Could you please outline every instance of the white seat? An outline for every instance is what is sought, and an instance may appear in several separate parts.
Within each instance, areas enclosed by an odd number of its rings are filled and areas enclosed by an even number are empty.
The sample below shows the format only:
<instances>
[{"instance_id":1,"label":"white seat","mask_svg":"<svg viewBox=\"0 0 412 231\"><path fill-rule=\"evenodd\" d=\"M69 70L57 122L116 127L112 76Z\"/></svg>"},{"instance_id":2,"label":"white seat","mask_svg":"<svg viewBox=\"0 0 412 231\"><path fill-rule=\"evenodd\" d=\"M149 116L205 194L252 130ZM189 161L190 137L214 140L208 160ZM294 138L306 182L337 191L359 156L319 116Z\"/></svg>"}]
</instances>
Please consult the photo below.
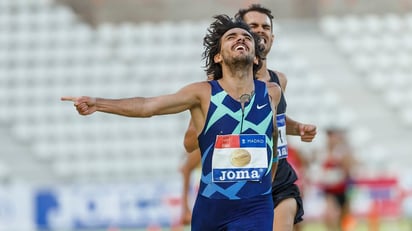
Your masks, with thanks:
<instances>
[{"instance_id":1,"label":"white seat","mask_svg":"<svg viewBox=\"0 0 412 231\"><path fill-rule=\"evenodd\" d=\"M397 65L395 63L394 57L392 57L386 53L382 52L379 52L375 54L370 56L370 59L373 59L373 63L378 70L384 70L382 71L394 69L392 68Z\"/></svg>"},{"instance_id":2,"label":"white seat","mask_svg":"<svg viewBox=\"0 0 412 231\"><path fill-rule=\"evenodd\" d=\"M410 13L405 14L403 18L405 25L405 29L409 31L410 33L412 30L412 12L408 12Z\"/></svg>"},{"instance_id":3,"label":"white seat","mask_svg":"<svg viewBox=\"0 0 412 231\"><path fill-rule=\"evenodd\" d=\"M402 47L404 51L410 52L409 53L409 55L412 51L412 25L411 26L410 30L406 31L399 35L400 39L399 41L400 43L400 47ZM410 23L412 24L412 22Z\"/></svg>"},{"instance_id":4,"label":"white seat","mask_svg":"<svg viewBox=\"0 0 412 231\"><path fill-rule=\"evenodd\" d=\"M55 155L59 153L58 150L56 143L41 142L37 142L33 145L34 155L41 160L46 160L52 158L54 154Z\"/></svg>"},{"instance_id":5,"label":"white seat","mask_svg":"<svg viewBox=\"0 0 412 231\"><path fill-rule=\"evenodd\" d=\"M358 51L360 47L359 44L359 39L351 36L341 36L341 37L337 39L337 43L341 51L347 55L352 55L353 53Z\"/></svg>"},{"instance_id":6,"label":"white seat","mask_svg":"<svg viewBox=\"0 0 412 231\"><path fill-rule=\"evenodd\" d=\"M387 73L379 70L375 71L371 71L366 74L367 81L368 85L369 86L375 91L380 92L382 93L389 84L390 80Z\"/></svg>"},{"instance_id":7,"label":"white seat","mask_svg":"<svg viewBox=\"0 0 412 231\"><path fill-rule=\"evenodd\" d=\"M53 20L56 26L63 27L74 24L76 20L76 16L74 12L68 7L65 5L60 4L58 5L52 5L54 6L51 11L50 13L51 13L54 20Z\"/></svg>"},{"instance_id":8,"label":"white seat","mask_svg":"<svg viewBox=\"0 0 412 231\"><path fill-rule=\"evenodd\" d=\"M56 173L58 177L65 179L65 178L72 177L73 171L74 170L73 163L67 159L62 161L57 161L53 162L52 166L51 166L54 172L55 173Z\"/></svg>"},{"instance_id":9,"label":"white seat","mask_svg":"<svg viewBox=\"0 0 412 231\"><path fill-rule=\"evenodd\" d=\"M3 162L0 162L0 179L7 179L10 175L12 172L10 168L10 166L9 166Z\"/></svg>"},{"instance_id":10,"label":"white seat","mask_svg":"<svg viewBox=\"0 0 412 231\"><path fill-rule=\"evenodd\" d=\"M186 40L187 41L185 38L189 37L190 33L189 31L189 34L182 34L183 31L179 30L182 29L177 27L178 24L172 21L165 20L156 24L156 30L161 31L162 31L163 36L158 36L156 39L158 45L171 45L177 43L181 43L181 42Z\"/></svg>"},{"instance_id":11,"label":"white seat","mask_svg":"<svg viewBox=\"0 0 412 231\"><path fill-rule=\"evenodd\" d=\"M362 35L359 39L358 44L358 51L356 52L361 52L363 51L369 54L374 54L380 48L381 44L379 38L373 35L368 34L363 36Z\"/></svg>"},{"instance_id":12,"label":"white seat","mask_svg":"<svg viewBox=\"0 0 412 231\"><path fill-rule=\"evenodd\" d=\"M123 22L125 23L122 23L116 27L116 31L115 35L117 38L118 44L126 43L129 44L133 43L137 41L137 36L139 36L138 32L137 34L137 30L136 25L128 22Z\"/></svg>"},{"instance_id":13,"label":"white seat","mask_svg":"<svg viewBox=\"0 0 412 231\"><path fill-rule=\"evenodd\" d=\"M207 26L201 25L204 23L200 22L195 22L187 20L182 20L184 21L177 22L174 26L174 27L179 29L177 30L173 30L174 35L174 39L180 43L186 44L187 43L191 43L195 42L196 43L201 44L203 37L205 34Z\"/></svg>"},{"instance_id":14,"label":"white seat","mask_svg":"<svg viewBox=\"0 0 412 231\"><path fill-rule=\"evenodd\" d=\"M402 109L401 111L401 115L402 119L406 125L412 127L412 108L410 105L407 107Z\"/></svg>"},{"instance_id":15,"label":"white seat","mask_svg":"<svg viewBox=\"0 0 412 231\"><path fill-rule=\"evenodd\" d=\"M381 18L378 15L374 14L368 14L363 18L362 22L363 26L362 27L364 32L374 35L380 34L382 30Z\"/></svg>"},{"instance_id":16,"label":"white seat","mask_svg":"<svg viewBox=\"0 0 412 231\"><path fill-rule=\"evenodd\" d=\"M404 97L403 93L399 91L396 89L386 89L385 93L384 94L384 99L386 103L394 109L398 109L402 106L403 98Z\"/></svg>"},{"instance_id":17,"label":"white seat","mask_svg":"<svg viewBox=\"0 0 412 231\"><path fill-rule=\"evenodd\" d=\"M0 15L0 28L6 32L14 29L13 26L15 19L14 14L13 16L12 11L7 9L8 6L5 5L5 6L0 5L0 9L3 9L1 14ZM2 37L7 35L7 33L2 33ZM1 2L0 4L2 4L4 2L8 2L6 1L0 1Z\"/></svg>"},{"instance_id":18,"label":"white seat","mask_svg":"<svg viewBox=\"0 0 412 231\"><path fill-rule=\"evenodd\" d=\"M72 32L71 37L73 41L73 45L76 46L80 47L85 48L87 49L88 45L92 44L93 42L93 35L92 30L90 26L86 24L75 24L71 27L66 29L68 29L71 34Z\"/></svg>"},{"instance_id":19,"label":"white seat","mask_svg":"<svg viewBox=\"0 0 412 231\"><path fill-rule=\"evenodd\" d=\"M139 34L138 38L139 42L141 42L150 46L150 44L156 44L155 40L156 41L157 40L160 33L160 31L157 31L157 29L156 25L152 22L147 22L147 21L139 24L137 28L137 33Z\"/></svg>"},{"instance_id":20,"label":"white seat","mask_svg":"<svg viewBox=\"0 0 412 231\"><path fill-rule=\"evenodd\" d=\"M385 51L386 51L391 54L395 53L399 51L397 48L398 48L401 40L397 34L382 34L380 38L380 48ZM402 47L401 49L403 49Z\"/></svg>"},{"instance_id":21,"label":"white seat","mask_svg":"<svg viewBox=\"0 0 412 231\"><path fill-rule=\"evenodd\" d=\"M100 24L99 24L96 31L97 38L102 41L108 46L110 46L114 43L116 34L116 30L115 26L112 23L104 22Z\"/></svg>"},{"instance_id":22,"label":"white seat","mask_svg":"<svg viewBox=\"0 0 412 231\"><path fill-rule=\"evenodd\" d=\"M353 14L348 14L342 17L341 19L342 21L342 28L344 32L345 33L349 33L353 35L358 35L363 32L362 27L363 27L361 18L360 17L360 16Z\"/></svg>"},{"instance_id":23,"label":"white seat","mask_svg":"<svg viewBox=\"0 0 412 231\"><path fill-rule=\"evenodd\" d=\"M359 53L355 53L350 59L351 64L356 68L356 70L362 73L368 72L372 67L376 67L376 66L373 59L371 57L372 55L365 54Z\"/></svg>"},{"instance_id":24,"label":"white seat","mask_svg":"<svg viewBox=\"0 0 412 231\"><path fill-rule=\"evenodd\" d=\"M331 38L336 38L340 33L343 28L342 21L337 16L327 15L329 16L325 16L320 19L320 27L323 32L328 36L333 37Z\"/></svg>"},{"instance_id":25,"label":"white seat","mask_svg":"<svg viewBox=\"0 0 412 231\"><path fill-rule=\"evenodd\" d=\"M365 127L359 126L360 127L353 128L349 131L350 135L347 136L349 140L350 143L354 145L354 147L359 148L361 148L363 145L371 140L372 135L369 129Z\"/></svg>"},{"instance_id":26,"label":"white seat","mask_svg":"<svg viewBox=\"0 0 412 231\"><path fill-rule=\"evenodd\" d=\"M397 34L403 31L404 28L406 28L403 20L399 14L390 13L383 15L383 16L381 21L383 29L389 33L392 33Z\"/></svg>"},{"instance_id":27,"label":"white seat","mask_svg":"<svg viewBox=\"0 0 412 231\"><path fill-rule=\"evenodd\" d=\"M401 92L405 92L405 93L409 91L411 86L410 74L408 74L404 72L399 69L394 69L390 74L390 84L389 86L400 91Z\"/></svg>"}]
</instances>

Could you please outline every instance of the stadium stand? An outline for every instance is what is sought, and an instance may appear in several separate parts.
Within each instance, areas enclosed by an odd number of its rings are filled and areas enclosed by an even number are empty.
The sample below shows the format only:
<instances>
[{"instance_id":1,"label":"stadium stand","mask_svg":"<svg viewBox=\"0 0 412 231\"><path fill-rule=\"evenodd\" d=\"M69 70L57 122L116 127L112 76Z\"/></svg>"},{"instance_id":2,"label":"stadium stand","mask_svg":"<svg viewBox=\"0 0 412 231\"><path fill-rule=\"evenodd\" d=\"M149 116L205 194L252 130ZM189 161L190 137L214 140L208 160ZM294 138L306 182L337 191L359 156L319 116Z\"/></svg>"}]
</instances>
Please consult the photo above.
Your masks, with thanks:
<instances>
[{"instance_id":1,"label":"stadium stand","mask_svg":"<svg viewBox=\"0 0 412 231\"><path fill-rule=\"evenodd\" d=\"M113 97L149 96L173 92L186 83L205 79L201 60L202 38L208 25L207 21L169 21L113 24L108 22L93 27L80 20L68 7L51 1L6 0L1 2L0 25L0 47L3 51L0 58L0 103L1 109L0 124L3 135L9 140L2 142L2 149L13 147L24 147L23 154L5 158L7 153L1 156L6 166L11 163L26 162L27 169L16 176L23 180L35 177L39 181L111 181L140 179L150 177L159 178L178 175L177 169L183 154L182 139L189 118L188 114L146 119L131 119L99 114L88 117L79 117L70 106L59 101L60 96L83 94ZM300 22L284 20L279 23L279 37L268 66L281 70L289 76L288 92L289 114L297 119L317 124L321 130L332 125L350 127L352 139L362 160L369 161L371 165L382 161L380 153L395 153L403 158L408 156L407 143L411 133L403 127L412 125L412 96L410 92L412 81L408 76L411 70L411 53L412 17L389 14L382 17L370 14L361 17L356 15L336 16L326 16L319 21ZM0 174L16 177L15 169L8 169ZM384 168L396 169L398 164ZM387 136L400 137L394 141ZM401 37L396 34L401 31L405 31ZM372 161L375 153L378 160Z\"/></svg>"},{"instance_id":2,"label":"stadium stand","mask_svg":"<svg viewBox=\"0 0 412 231\"><path fill-rule=\"evenodd\" d=\"M152 12L134 14L139 20L119 21L122 12L119 1L88 1L117 9L115 20L100 20L96 17L89 22L62 3L69 0L0 0L0 186L0 230L32 231L37 230L77 230L83 228L90 230L114 230L138 227L150 229L151 225L169 224L171 216L179 214L180 182L179 167L184 155L182 140L189 118L189 113L144 119L134 119L105 114L82 117L68 104L59 100L62 95L93 95L111 97L149 96L173 92L185 84L205 79L201 58L203 37L210 19L200 19L215 2L201 11L183 12L197 19L162 20L160 16L168 18L167 9L163 8L152 19L140 20ZM322 131L331 126L347 128L350 140L361 167L360 176L378 183L376 190L372 187L355 190L354 210L364 211L372 206L366 204L377 198L388 197L394 203L381 208L382 212L393 211L403 202L404 217L410 221L412 180L410 146L412 118L412 80L409 76L412 70L412 13L363 13L342 7L337 14L327 14L311 19L288 18L276 19L276 41L268 61L269 67L282 71L288 76L287 98L289 115L295 119L318 125L318 135L313 143L303 143L294 137L289 141L305 154L309 154L323 147L325 139ZM305 220L311 221L322 206L309 191L305 205ZM123 12L132 13L144 4L155 4L148 9L161 6L158 0L142 1L122 0L136 6ZM295 1L271 0L266 2L281 4L286 9L277 9L276 15L290 14ZM228 1L221 9L237 9L238 0ZM397 183L383 187L379 184L383 178ZM372 1L355 1L364 7ZM330 0L322 2L334 10ZM200 2L189 1L192 7ZM167 7L173 7L167 0ZM86 4L86 0L77 1Z\"/></svg>"},{"instance_id":3,"label":"stadium stand","mask_svg":"<svg viewBox=\"0 0 412 231\"><path fill-rule=\"evenodd\" d=\"M372 120L379 115L388 114L380 119L381 123L377 121L372 124L366 125L372 134L371 139L373 141L365 153L365 160L382 166L385 158L385 153L395 153L397 159L410 160L407 141L412 135L407 131L411 124L411 105L410 97L411 81L409 77L412 65L412 61L410 41L411 35L409 23L410 14L402 14L386 13L381 15L375 14L336 16L324 16L319 22L320 29L350 66L357 77L356 82L371 96L362 106L371 111L358 114L368 115L366 119ZM390 172L406 168L402 165L391 162ZM372 112L371 105L377 100L380 109ZM374 157L369 155L378 151ZM381 142L385 135L388 139ZM361 124L369 124L366 120Z\"/></svg>"}]
</instances>

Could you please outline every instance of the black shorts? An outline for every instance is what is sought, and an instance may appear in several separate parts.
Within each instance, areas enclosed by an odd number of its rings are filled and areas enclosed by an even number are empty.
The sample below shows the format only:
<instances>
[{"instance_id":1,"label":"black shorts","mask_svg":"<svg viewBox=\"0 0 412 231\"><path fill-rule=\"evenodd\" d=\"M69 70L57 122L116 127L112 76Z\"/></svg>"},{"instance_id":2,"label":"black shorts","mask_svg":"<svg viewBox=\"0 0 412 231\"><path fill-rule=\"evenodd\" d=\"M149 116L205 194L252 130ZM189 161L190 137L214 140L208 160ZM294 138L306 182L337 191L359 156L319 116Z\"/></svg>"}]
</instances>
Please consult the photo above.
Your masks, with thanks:
<instances>
[{"instance_id":1,"label":"black shorts","mask_svg":"<svg viewBox=\"0 0 412 231\"><path fill-rule=\"evenodd\" d=\"M304 210L303 207L303 202L301 196L300 191L297 185L295 184L290 184L292 185L282 187L281 189L275 190L272 191L272 196L274 204L274 208L276 208L279 204L282 201L289 198L293 198L296 200L297 204L297 210L294 221L294 224L296 224L302 221L303 221Z\"/></svg>"},{"instance_id":2,"label":"black shorts","mask_svg":"<svg viewBox=\"0 0 412 231\"><path fill-rule=\"evenodd\" d=\"M326 195L329 195L333 197L336 202L339 206L340 208L344 208L347 204L347 197L345 192L341 193L337 193L325 192Z\"/></svg>"}]
</instances>

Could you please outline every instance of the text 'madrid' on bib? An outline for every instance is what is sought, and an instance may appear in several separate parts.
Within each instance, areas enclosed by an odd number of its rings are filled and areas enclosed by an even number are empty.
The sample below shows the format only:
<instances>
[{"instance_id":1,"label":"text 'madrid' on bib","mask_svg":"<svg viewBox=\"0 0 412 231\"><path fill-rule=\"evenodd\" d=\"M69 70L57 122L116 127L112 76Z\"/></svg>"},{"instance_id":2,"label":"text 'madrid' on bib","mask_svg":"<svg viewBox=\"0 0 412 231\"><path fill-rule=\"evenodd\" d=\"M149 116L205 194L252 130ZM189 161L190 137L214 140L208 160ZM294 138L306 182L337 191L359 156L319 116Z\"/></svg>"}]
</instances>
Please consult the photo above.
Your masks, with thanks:
<instances>
[{"instance_id":1,"label":"text 'madrid' on bib","mask_svg":"<svg viewBox=\"0 0 412 231\"><path fill-rule=\"evenodd\" d=\"M267 148L265 135L253 134L242 134L238 135L217 135L212 160L212 177L214 182L227 182L250 181L260 181L268 169Z\"/></svg>"},{"instance_id":2,"label":"text 'madrid' on bib","mask_svg":"<svg viewBox=\"0 0 412 231\"><path fill-rule=\"evenodd\" d=\"M286 118L285 114L279 114L275 116L277 117L276 118L278 130L278 138L277 145L278 159L283 159L288 157L288 151L286 135Z\"/></svg>"}]
</instances>

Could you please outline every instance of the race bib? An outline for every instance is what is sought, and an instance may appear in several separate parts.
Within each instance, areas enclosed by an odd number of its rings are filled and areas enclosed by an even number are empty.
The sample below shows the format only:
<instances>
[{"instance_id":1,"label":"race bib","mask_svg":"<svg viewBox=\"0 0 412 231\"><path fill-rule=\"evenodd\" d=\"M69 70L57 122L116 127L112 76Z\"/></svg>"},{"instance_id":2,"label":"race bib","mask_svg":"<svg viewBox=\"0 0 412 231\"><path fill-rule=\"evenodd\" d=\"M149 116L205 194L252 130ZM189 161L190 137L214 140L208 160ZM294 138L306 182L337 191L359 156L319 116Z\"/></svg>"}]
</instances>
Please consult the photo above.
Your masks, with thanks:
<instances>
[{"instance_id":1,"label":"race bib","mask_svg":"<svg viewBox=\"0 0 412 231\"><path fill-rule=\"evenodd\" d=\"M217 135L212 160L212 176L213 182L225 182L250 181L260 181L268 169L267 148L265 135L249 134L242 134L238 135Z\"/></svg>"},{"instance_id":2,"label":"race bib","mask_svg":"<svg viewBox=\"0 0 412 231\"><path fill-rule=\"evenodd\" d=\"M282 159L287 158L288 154L288 150L286 136L286 118L285 114L280 114L276 116L277 125L278 129L278 136L277 147L278 159Z\"/></svg>"}]
</instances>

